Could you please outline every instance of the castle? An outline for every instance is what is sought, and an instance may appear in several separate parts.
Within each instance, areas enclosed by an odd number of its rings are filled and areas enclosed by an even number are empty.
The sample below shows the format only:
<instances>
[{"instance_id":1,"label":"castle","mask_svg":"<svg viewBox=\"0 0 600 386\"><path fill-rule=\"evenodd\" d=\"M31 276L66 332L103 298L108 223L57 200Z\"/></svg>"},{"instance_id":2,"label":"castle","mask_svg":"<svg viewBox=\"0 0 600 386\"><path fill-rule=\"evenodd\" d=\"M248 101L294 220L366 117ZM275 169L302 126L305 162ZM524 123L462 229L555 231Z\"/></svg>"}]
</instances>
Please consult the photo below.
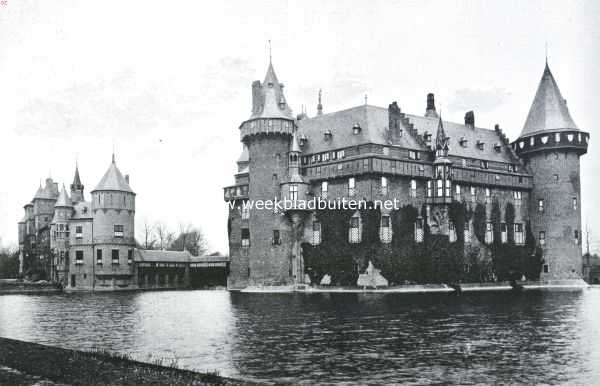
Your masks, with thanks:
<instances>
[{"instance_id":1,"label":"castle","mask_svg":"<svg viewBox=\"0 0 600 386\"><path fill-rule=\"evenodd\" d=\"M224 198L229 204L228 234L231 263L228 285L232 290L259 285L303 285L307 279L301 244L319 245L322 241L322 226L314 212L298 206L288 210L250 210L246 203L258 200L286 199L296 202L317 197L327 200L343 198L371 201L397 198L402 203L425 209L425 215L414 223L414 243L422 242L425 223L432 233L447 235L451 242L456 240L457 231L448 217L448 207L453 202L463 202L470 206L481 204L486 207L485 238L480 244L491 244L496 234L504 244L511 233L515 245L525 244L525 226L530 229L543 256L540 280L580 279L582 266L581 243L580 157L587 152L589 135L576 126L547 63L521 134L512 144L497 124L493 130L477 127L473 111L467 112L463 123L443 121L436 110L434 95L428 93L424 115L407 114L395 101L386 108L366 104L336 112L324 114L320 91L316 117L308 117L304 112L294 118L283 89L270 62L264 81L252 82L252 113L239 127L243 147L233 185L224 188ZM360 244L365 224L357 210L346 225L349 243ZM503 213L498 232L494 231L490 216L492 202L498 202L503 209L508 202L515 208L514 219ZM379 234L382 243L389 243L393 237L388 210L382 209ZM462 234L466 245L478 242L473 235L473 221L467 221Z\"/></svg>"},{"instance_id":2,"label":"castle","mask_svg":"<svg viewBox=\"0 0 600 386\"><path fill-rule=\"evenodd\" d=\"M129 175L123 176L117 166L113 155L111 164L91 194L90 202L84 199L84 186L81 181L78 166L76 166L74 178L68 194L64 185L60 188L51 178L46 179L44 187L40 185L31 202L26 204L24 217L18 224L21 271L25 264L47 274L49 279L61 283L67 289L93 289L96 283L108 285L112 288L131 286L134 281L132 264L134 259L135 240L134 236L135 194L129 184Z\"/></svg>"}]
</instances>

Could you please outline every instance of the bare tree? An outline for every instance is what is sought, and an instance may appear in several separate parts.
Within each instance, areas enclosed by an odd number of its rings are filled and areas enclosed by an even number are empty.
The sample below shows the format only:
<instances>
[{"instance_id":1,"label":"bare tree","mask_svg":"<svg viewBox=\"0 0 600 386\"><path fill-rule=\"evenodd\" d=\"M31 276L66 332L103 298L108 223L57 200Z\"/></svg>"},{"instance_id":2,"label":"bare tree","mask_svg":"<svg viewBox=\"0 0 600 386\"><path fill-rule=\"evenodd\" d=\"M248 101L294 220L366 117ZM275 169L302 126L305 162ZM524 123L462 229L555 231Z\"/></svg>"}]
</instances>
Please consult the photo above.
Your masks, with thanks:
<instances>
[{"instance_id":1,"label":"bare tree","mask_svg":"<svg viewBox=\"0 0 600 386\"><path fill-rule=\"evenodd\" d=\"M167 225L163 221L159 221L154 224L153 228L157 238L159 249L163 250L169 247L172 241L173 235L168 229Z\"/></svg>"},{"instance_id":2,"label":"bare tree","mask_svg":"<svg viewBox=\"0 0 600 386\"><path fill-rule=\"evenodd\" d=\"M143 241L143 245L144 249L155 249L157 241L154 234L154 227L148 219L144 219L141 230L141 240Z\"/></svg>"},{"instance_id":3,"label":"bare tree","mask_svg":"<svg viewBox=\"0 0 600 386\"><path fill-rule=\"evenodd\" d=\"M180 233L171 245L170 249L180 251L187 250L194 256L202 255L207 249L205 237L200 229L189 224L180 224Z\"/></svg>"}]
</instances>

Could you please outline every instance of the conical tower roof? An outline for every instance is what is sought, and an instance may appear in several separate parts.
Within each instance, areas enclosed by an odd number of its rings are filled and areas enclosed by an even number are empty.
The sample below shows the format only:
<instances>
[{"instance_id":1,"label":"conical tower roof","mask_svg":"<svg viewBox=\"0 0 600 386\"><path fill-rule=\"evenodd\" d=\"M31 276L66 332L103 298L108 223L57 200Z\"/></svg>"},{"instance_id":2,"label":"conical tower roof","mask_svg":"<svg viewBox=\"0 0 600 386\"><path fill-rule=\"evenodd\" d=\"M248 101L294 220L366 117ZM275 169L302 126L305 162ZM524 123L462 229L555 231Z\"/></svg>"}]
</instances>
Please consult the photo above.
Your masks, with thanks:
<instances>
[{"instance_id":1,"label":"conical tower roof","mask_svg":"<svg viewBox=\"0 0 600 386\"><path fill-rule=\"evenodd\" d=\"M547 62L536 93L520 137L522 137L545 131L570 130L579 130L570 115L566 101L562 96L555 80L551 72Z\"/></svg>"},{"instance_id":2,"label":"conical tower roof","mask_svg":"<svg viewBox=\"0 0 600 386\"><path fill-rule=\"evenodd\" d=\"M114 155L111 164L106 172L96 187L92 192L97 191L122 191L132 193L134 193L129 185L116 165Z\"/></svg>"},{"instance_id":3,"label":"conical tower roof","mask_svg":"<svg viewBox=\"0 0 600 386\"><path fill-rule=\"evenodd\" d=\"M76 166L74 178L72 185L73 186L80 186L82 185L78 169L78 165L76 163Z\"/></svg>"},{"instance_id":4,"label":"conical tower roof","mask_svg":"<svg viewBox=\"0 0 600 386\"><path fill-rule=\"evenodd\" d=\"M249 153L248 149L246 145L244 145L243 148L243 150L240 156L237 161L237 163L248 163L249 161Z\"/></svg>"},{"instance_id":5,"label":"conical tower roof","mask_svg":"<svg viewBox=\"0 0 600 386\"><path fill-rule=\"evenodd\" d=\"M295 131L292 138L291 148L291 152L294 152L301 153L302 151L300 147L298 138L297 131Z\"/></svg>"},{"instance_id":6,"label":"conical tower roof","mask_svg":"<svg viewBox=\"0 0 600 386\"><path fill-rule=\"evenodd\" d=\"M292 112L286 101L283 91L283 85L279 82L274 70L272 63L270 62L263 84L261 85L262 101L262 108L252 113L250 119L261 118L278 118L293 119Z\"/></svg>"},{"instance_id":7,"label":"conical tower roof","mask_svg":"<svg viewBox=\"0 0 600 386\"><path fill-rule=\"evenodd\" d=\"M57 207L73 207L72 203L65 188L64 183L59 194L57 201L54 206Z\"/></svg>"},{"instance_id":8,"label":"conical tower roof","mask_svg":"<svg viewBox=\"0 0 600 386\"><path fill-rule=\"evenodd\" d=\"M448 149L448 137L446 136L441 117L439 117L438 128L437 127L436 140L436 149Z\"/></svg>"}]
</instances>

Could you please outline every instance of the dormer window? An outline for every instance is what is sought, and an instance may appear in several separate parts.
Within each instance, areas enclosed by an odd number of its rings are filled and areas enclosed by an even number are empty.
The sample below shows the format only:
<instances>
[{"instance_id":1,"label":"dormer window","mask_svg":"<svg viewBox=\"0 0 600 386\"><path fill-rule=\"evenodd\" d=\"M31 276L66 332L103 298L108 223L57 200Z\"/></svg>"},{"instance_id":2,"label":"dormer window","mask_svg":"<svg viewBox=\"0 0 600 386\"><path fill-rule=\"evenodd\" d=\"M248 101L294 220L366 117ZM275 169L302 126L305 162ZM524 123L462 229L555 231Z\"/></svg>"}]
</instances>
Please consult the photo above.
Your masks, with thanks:
<instances>
[{"instance_id":1,"label":"dormer window","mask_svg":"<svg viewBox=\"0 0 600 386\"><path fill-rule=\"evenodd\" d=\"M352 130L354 135L358 135L361 131L361 128L359 124L357 123L356 122L353 126Z\"/></svg>"},{"instance_id":2,"label":"dormer window","mask_svg":"<svg viewBox=\"0 0 600 386\"><path fill-rule=\"evenodd\" d=\"M326 140L330 140L332 138L332 134L331 130L327 129L324 134L325 141Z\"/></svg>"},{"instance_id":3,"label":"dormer window","mask_svg":"<svg viewBox=\"0 0 600 386\"><path fill-rule=\"evenodd\" d=\"M498 142L497 141L494 145L494 148L496 152L500 153L501 151L501 144Z\"/></svg>"},{"instance_id":4,"label":"dormer window","mask_svg":"<svg viewBox=\"0 0 600 386\"><path fill-rule=\"evenodd\" d=\"M483 169L488 169L488 161L484 160L480 160L480 167Z\"/></svg>"},{"instance_id":5,"label":"dormer window","mask_svg":"<svg viewBox=\"0 0 600 386\"><path fill-rule=\"evenodd\" d=\"M460 146L465 147L467 147L468 140L464 137L461 137L459 141Z\"/></svg>"},{"instance_id":6,"label":"dormer window","mask_svg":"<svg viewBox=\"0 0 600 386\"><path fill-rule=\"evenodd\" d=\"M300 138L300 142L299 144L301 147L304 146L307 141L307 139L306 135L302 134Z\"/></svg>"},{"instance_id":7,"label":"dormer window","mask_svg":"<svg viewBox=\"0 0 600 386\"><path fill-rule=\"evenodd\" d=\"M484 142L483 142L479 140L477 142L477 148L480 150L484 150Z\"/></svg>"},{"instance_id":8,"label":"dormer window","mask_svg":"<svg viewBox=\"0 0 600 386\"><path fill-rule=\"evenodd\" d=\"M427 131L425 131L423 135L424 140L428 142L431 141L432 134Z\"/></svg>"}]
</instances>

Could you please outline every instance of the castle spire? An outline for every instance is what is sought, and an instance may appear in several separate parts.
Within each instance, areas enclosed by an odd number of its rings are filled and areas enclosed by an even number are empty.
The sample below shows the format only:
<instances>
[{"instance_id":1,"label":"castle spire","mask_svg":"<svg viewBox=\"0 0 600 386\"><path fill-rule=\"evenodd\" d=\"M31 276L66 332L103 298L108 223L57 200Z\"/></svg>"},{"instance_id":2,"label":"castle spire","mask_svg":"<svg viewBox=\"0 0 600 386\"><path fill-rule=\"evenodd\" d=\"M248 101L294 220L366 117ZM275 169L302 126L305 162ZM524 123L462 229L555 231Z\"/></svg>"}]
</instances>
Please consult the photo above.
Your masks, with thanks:
<instances>
[{"instance_id":1,"label":"castle spire","mask_svg":"<svg viewBox=\"0 0 600 386\"><path fill-rule=\"evenodd\" d=\"M322 91L323 90L319 89L318 97L317 114L317 115L321 115L323 114L322 97Z\"/></svg>"},{"instance_id":2,"label":"castle spire","mask_svg":"<svg viewBox=\"0 0 600 386\"><path fill-rule=\"evenodd\" d=\"M569 112L566 101L562 96L557 84L546 61L545 67L527 118L520 136L522 137L544 131L551 131L568 129L573 130L579 130L577 126L574 122Z\"/></svg>"}]
</instances>

